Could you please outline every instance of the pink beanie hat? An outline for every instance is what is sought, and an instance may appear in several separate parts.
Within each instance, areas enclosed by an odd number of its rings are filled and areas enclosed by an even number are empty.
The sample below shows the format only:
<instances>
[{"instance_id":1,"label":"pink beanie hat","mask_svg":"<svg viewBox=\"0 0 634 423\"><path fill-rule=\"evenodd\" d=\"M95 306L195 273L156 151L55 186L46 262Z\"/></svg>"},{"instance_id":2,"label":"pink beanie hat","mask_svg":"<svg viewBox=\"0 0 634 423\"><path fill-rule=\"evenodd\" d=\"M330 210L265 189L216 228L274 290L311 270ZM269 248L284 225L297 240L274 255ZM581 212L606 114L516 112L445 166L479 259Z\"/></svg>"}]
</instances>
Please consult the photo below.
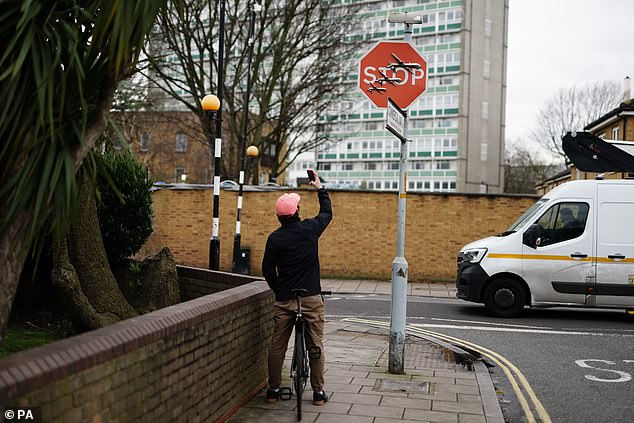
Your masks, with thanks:
<instances>
[{"instance_id":1,"label":"pink beanie hat","mask_svg":"<svg viewBox=\"0 0 634 423\"><path fill-rule=\"evenodd\" d=\"M284 193L277 199L276 204L276 212L277 216L286 217L293 216L297 212L298 208L298 204L300 200L300 196L295 193Z\"/></svg>"}]
</instances>

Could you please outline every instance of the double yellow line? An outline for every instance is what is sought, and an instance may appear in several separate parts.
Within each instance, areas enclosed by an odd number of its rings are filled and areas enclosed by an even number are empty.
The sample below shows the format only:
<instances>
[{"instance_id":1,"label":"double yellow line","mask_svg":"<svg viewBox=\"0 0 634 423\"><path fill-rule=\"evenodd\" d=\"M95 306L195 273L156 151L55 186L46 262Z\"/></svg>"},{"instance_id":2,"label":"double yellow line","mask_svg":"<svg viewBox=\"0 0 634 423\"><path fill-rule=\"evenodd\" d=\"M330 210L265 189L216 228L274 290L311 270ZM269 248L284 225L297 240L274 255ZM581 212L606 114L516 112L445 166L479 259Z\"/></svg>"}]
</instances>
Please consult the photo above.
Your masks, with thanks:
<instances>
[{"instance_id":1,"label":"double yellow line","mask_svg":"<svg viewBox=\"0 0 634 423\"><path fill-rule=\"evenodd\" d=\"M527 418L528 423L537 423L531 407L529 401L531 402L539 417L541 423L551 423L550 417L527 380L518 368L508 360L499 354L476 344L464 340L440 333L428 330L412 325L407 325L407 331L414 334L419 334L437 338L455 345L465 347L477 352L490 360L503 370L511 385L523 411ZM389 323L385 322L353 318L345 318L344 321L389 328Z\"/></svg>"}]
</instances>

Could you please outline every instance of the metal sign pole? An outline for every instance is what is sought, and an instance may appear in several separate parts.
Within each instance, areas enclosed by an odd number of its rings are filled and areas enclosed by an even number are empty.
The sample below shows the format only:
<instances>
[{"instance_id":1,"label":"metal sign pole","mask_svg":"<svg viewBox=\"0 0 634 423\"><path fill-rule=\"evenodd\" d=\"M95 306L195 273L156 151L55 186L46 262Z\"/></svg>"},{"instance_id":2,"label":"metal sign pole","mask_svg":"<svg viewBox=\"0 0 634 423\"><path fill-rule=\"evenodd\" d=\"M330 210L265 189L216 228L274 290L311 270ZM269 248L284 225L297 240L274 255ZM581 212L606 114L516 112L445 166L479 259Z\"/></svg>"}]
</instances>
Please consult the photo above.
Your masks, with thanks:
<instances>
[{"instance_id":1,"label":"metal sign pole","mask_svg":"<svg viewBox=\"0 0 634 423\"><path fill-rule=\"evenodd\" d=\"M400 139L401 143L399 162L399 187L397 241L397 254L392 264L390 323L388 371L394 374L404 374L405 338L407 291L408 263L404 256L404 250L406 215L406 193L408 153L407 138L407 113L400 109L392 100L388 98L387 119L386 128Z\"/></svg>"},{"instance_id":2,"label":"metal sign pole","mask_svg":"<svg viewBox=\"0 0 634 423\"><path fill-rule=\"evenodd\" d=\"M388 99L387 115L391 114L389 109L395 109L403 115L403 123L400 136L401 144L399 162L399 188L398 211L397 254L392 263L392 271L391 290L392 294L391 305L388 370L391 374L404 374L405 351L407 291L408 273L408 263L404 256L405 229L406 219L406 193L408 152L407 139L407 113L402 110ZM403 22L405 26L404 33L404 41L411 43L413 23L420 23L419 18L395 17L391 16L389 20Z\"/></svg>"}]
</instances>

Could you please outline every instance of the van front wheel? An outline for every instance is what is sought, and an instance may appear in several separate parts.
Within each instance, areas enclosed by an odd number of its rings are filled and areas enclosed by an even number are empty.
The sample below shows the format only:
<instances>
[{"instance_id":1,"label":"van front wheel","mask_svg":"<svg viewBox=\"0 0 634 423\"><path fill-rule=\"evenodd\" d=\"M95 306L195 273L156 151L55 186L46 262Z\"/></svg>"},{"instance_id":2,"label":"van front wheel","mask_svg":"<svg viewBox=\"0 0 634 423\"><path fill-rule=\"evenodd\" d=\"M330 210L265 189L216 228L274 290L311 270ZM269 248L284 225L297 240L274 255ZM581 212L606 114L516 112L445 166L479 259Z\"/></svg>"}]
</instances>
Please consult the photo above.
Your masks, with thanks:
<instances>
[{"instance_id":1,"label":"van front wheel","mask_svg":"<svg viewBox=\"0 0 634 423\"><path fill-rule=\"evenodd\" d=\"M521 313L526 302L526 296L521 284L512 279L506 278L501 278L491 282L486 288L484 294L484 303L487 310L490 314L499 317L515 317Z\"/></svg>"}]
</instances>

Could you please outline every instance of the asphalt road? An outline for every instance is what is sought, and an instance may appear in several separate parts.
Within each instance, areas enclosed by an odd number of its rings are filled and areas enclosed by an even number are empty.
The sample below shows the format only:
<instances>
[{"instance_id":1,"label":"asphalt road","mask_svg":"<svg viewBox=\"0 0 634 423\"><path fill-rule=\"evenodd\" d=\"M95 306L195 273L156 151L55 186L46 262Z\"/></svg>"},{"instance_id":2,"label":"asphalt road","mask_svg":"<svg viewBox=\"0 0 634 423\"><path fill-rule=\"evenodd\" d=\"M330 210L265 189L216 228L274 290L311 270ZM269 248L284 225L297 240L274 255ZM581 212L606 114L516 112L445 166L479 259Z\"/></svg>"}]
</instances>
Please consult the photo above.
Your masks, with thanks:
<instances>
[{"instance_id":1,"label":"asphalt road","mask_svg":"<svg viewBox=\"0 0 634 423\"><path fill-rule=\"evenodd\" d=\"M465 302L460 300L410 297L407 308L407 322L429 330L462 339L497 352L519 368L554 422L594 423L609 422L634 422L634 316L628 316L621 310L595 310L562 308L543 310L527 310L520 318L504 319L488 316L482 305ZM389 320L390 296L372 295L334 295L327 299L327 317L333 321L348 317L360 317L370 320Z\"/></svg>"}]
</instances>

